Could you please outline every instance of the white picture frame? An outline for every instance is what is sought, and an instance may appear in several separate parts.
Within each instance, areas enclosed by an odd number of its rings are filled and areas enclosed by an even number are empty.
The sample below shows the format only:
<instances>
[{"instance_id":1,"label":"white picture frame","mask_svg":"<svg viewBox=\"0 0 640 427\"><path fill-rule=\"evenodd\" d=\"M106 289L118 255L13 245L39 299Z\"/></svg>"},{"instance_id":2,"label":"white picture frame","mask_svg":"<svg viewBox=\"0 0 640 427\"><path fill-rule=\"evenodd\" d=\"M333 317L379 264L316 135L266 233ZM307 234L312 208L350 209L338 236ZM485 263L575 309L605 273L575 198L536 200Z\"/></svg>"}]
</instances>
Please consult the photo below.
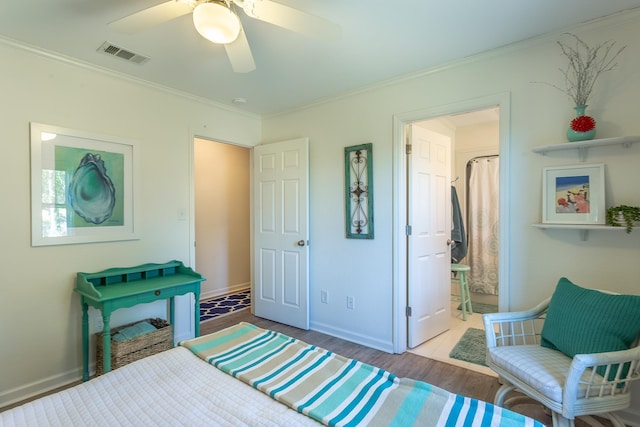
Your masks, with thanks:
<instances>
[{"instance_id":1,"label":"white picture frame","mask_svg":"<svg viewBox=\"0 0 640 427\"><path fill-rule=\"evenodd\" d=\"M137 143L127 139L32 122L30 126L31 158L31 246L75 244L138 239L136 203L139 183L138 175L139 153Z\"/></svg>"},{"instance_id":2,"label":"white picture frame","mask_svg":"<svg viewBox=\"0 0 640 427\"><path fill-rule=\"evenodd\" d=\"M581 164L576 165L547 167L543 168L543 192L542 223L551 224L605 224L606 220L605 197L605 169L604 164Z\"/></svg>"}]
</instances>

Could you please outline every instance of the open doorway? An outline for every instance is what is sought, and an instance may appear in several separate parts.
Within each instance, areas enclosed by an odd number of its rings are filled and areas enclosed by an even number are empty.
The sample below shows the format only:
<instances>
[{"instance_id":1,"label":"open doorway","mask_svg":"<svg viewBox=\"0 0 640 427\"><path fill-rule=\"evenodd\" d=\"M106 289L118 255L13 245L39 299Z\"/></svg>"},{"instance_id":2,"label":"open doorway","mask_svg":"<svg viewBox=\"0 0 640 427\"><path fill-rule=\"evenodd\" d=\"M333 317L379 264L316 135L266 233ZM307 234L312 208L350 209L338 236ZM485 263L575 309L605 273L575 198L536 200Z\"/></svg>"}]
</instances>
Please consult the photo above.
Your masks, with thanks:
<instances>
[{"instance_id":1,"label":"open doorway","mask_svg":"<svg viewBox=\"0 0 640 427\"><path fill-rule=\"evenodd\" d=\"M485 109L416 122L415 125L430 129L437 129L449 135L452 141L451 158L451 183L452 213L451 223L456 225L451 234L451 263L463 264L472 268L467 274L474 313L463 318L459 299L448 300L449 329L409 350L415 354L491 375L491 369L448 357L450 352L469 328L483 329L481 313L498 311L499 275L499 123L499 107ZM446 284L448 293L449 284L459 294L456 283ZM409 292L408 305L412 307L414 303Z\"/></svg>"},{"instance_id":2,"label":"open doorway","mask_svg":"<svg viewBox=\"0 0 640 427\"><path fill-rule=\"evenodd\" d=\"M500 136L499 132L500 114L499 108L494 107L485 109L457 114L416 122L417 126L439 130L450 135L453 142L451 153L452 164L451 177L451 185L454 189L460 211L460 220L465 237L455 252L452 248L452 261L471 266L468 278L472 301L480 308L479 312L487 312L493 307L498 307L499 284L499 198Z\"/></svg>"},{"instance_id":3,"label":"open doorway","mask_svg":"<svg viewBox=\"0 0 640 427\"><path fill-rule=\"evenodd\" d=\"M508 181L505 176L509 161L509 93L502 93L442 107L415 111L394 116L394 176L395 180L394 195L394 216L395 220L394 247L394 351L400 353L407 351L407 313L409 313L407 295L407 256L405 224L407 202L406 197L407 180L405 144L406 138L406 125L422 121L437 119L459 120L470 118L462 113L481 112L490 114L500 112L497 122L500 162L504 168L499 172L500 178L499 192L501 201L499 212L500 217L499 230L499 273L502 283L508 284L508 256L509 252L507 235L508 225L508 211L504 202L508 189ZM498 305L504 310L509 310L509 287L505 285L499 288ZM457 174L454 169L452 176L457 177L464 174ZM466 188L464 188L462 197L466 197ZM450 123L451 129L456 127Z\"/></svg>"},{"instance_id":4,"label":"open doorway","mask_svg":"<svg viewBox=\"0 0 640 427\"><path fill-rule=\"evenodd\" d=\"M407 305L412 311L408 319L408 347L413 348L453 328L457 318L464 317L459 302L449 296L458 283L449 283L451 263L461 264L471 268L467 275L472 301L477 313L498 311L499 267L499 178L499 108L480 110L419 121L406 126L412 148L408 157L407 189L413 189L407 193L407 222L413 231L408 234ZM442 164L447 169L438 177L427 179L430 184L416 193L415 189L426 179L411 165L422 162ZM415 256L422 240L431 238L432 256ZM441 141L448 141L449 149L438 154L436 147L441 146ZM431 224L432 230L419 225L426 222ZM425 142L413 135L424 133ZM434 306L432 310L425 310L427 304ZM481 322L474 322L474 327L481 326ZM431 148L415 146L422 143ZM441 180L443 189L438 185ZM433 155L424 155L430 151ZM421 267L428 270L421 272ZM438 220L442 216L442 223Z\"/></svg>"},{"instance_id":5,"label":"open doorway","mask_svg":"<svg viewBox=\"0 0 640 427\"><path fill-rule=\"evenodd\" d=\"M251 254L250 241L250 175L250 148L201 138L194 138L194 163L195 261L196 268L207 280L202 283L201 300L250 289Z\"/></svg>"},{"instance_id":6,"label":"open doorway","mask_svg":"<svg viewBox=\"0 0 640 427\"><path fill-rule=\"evenodd\" d=\"M454 167L453 175L454 179L453 185L457 193L466 235L466 250L460 262L471 267L468 277L472 303L476 303L477 312L497 311L500 279L499 268L500 241L499 237L500 223L500 109L496 107L444 117L441 120L451 123L455 134L455 145L452 155Z\"/></svg>"}]
</instances>

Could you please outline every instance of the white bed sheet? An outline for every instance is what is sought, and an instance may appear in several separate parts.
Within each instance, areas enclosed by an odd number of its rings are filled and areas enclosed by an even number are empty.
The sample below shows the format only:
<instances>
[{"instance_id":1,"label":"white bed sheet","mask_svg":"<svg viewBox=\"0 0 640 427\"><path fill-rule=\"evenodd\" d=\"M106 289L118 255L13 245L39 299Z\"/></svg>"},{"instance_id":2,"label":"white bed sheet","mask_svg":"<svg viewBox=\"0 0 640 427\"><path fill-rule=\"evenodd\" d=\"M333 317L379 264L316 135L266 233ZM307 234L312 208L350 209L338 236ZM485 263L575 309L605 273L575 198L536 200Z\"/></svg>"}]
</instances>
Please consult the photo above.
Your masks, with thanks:
<instances>
[{"instance_id":1,"label":"white bed sheet","mask_svg":"<svg viewBox=\"0 0 640 427\"><path fill-rule=\"evenodd\" d=\"M77 386L0 413L0 426L219 426L319 426L317 422L288 408L260 392L211 366L183 347L178 347L130 364Z\"/></svg>"}]
</instances>

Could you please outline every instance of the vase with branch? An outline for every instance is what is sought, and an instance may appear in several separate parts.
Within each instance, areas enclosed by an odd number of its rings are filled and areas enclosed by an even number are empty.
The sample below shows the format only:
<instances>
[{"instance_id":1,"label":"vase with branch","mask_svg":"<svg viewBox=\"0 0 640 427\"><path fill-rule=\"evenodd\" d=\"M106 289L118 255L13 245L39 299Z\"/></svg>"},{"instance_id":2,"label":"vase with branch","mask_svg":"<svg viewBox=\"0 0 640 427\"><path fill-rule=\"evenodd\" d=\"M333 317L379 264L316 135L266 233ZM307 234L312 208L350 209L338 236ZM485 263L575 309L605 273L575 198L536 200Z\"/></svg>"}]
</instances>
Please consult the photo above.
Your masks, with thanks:
<instances>
[{"instance_id":1,"label":"vase with branch","mask_svg":"<svg viewBox=\"0 0 640 427\"><path fill-rule=\"evenodd\" d=\"M596 82L602 73L609 71L617 66L616 60L626 46L615 48L616 41L607 41L591 46L574 34L567 33L573 40L573 44L557 41L563 55L569 60L565 69L560 69L565 81L564 89L554 85L552 86L568 95L575 105L576 117L572 120L567 132L568 141L575 141L592 139L595 135L596 129L596 123L594 119L586 114L589 98Z\"/></svg>"}]
</instances>

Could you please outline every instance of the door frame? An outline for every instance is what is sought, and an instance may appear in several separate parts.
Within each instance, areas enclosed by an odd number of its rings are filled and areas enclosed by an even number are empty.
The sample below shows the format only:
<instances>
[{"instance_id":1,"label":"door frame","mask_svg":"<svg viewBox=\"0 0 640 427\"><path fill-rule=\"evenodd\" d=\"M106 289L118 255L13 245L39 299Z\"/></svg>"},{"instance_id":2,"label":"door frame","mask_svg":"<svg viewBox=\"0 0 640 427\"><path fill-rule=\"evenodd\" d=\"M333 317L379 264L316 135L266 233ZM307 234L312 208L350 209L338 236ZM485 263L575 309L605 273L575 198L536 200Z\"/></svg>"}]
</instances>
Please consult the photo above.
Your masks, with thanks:
<instances>
[{"instance_id":1,"label":"door frame","mask_svg":"<svg viewBox=\"0 0 640 427\"><path fill-rule=\"evenodd\" d=\"M190 129L188 142L189 152L189 173L188 216L182 212L178 213L180 220L188 220L188 237L189 253L188 266L197 271L196 260L195 207L195 138L246 148L250 150L249 157L250 164L253 164L253 147L258 144L251 145L233 142L213 135L205 135ZM180 310L188 310L190 326L189 330L192 335L195 330L194 318L195 319L193 295L189 294L183 298L189 298L188 303L181 303L181 297L177 298L176 303L181 307ZM250 268L253 269L253 198L250 198ZM250 191L252 191L252 183L253 175L252 170L250 167ZM251 270L250 277L252 278L253 272ZM253 314L253 306L250 309Z\"/></svg>"},{"instance_id":2,"label":"door frame","mask_svg":"<svg viewBox=\"0 0 640 427\"><path fill-rule=\"evenodd\" d=\"M393 327L393 346L395 354L407 351L407 335L408 331L406 315L407 297L407 249L405 232L407 209L407 173L405 147L407 138L406 125L415 122L484 109L499 107L500 111L499 124L499 153L501 161L500 176L500 220L499 257L500 261L499 272L500 282L499 307L503 310L510 310L510 269L508 232L510 223L508 204L509 184L508 175L510 163L510 91L440 106L422 109L393 115L393 144L392 148L393 160L393 281L393 305L392 309Z\"/></svg>"},{"instance_id":3,"label":"door frame","mask_svg":"<svg viewBox=\"0 0 640 427\"><path fill-rule=\"evenodd\" d=\"M196 260L196 207L195 184L195 139L197 138L224 144L234 145L251 149L253 147L243 144L238 144L227 140L223 138L219 138L214 135L205 135L189 128L189 138L187 142L189 149L189 190L186 201L188 214L182 208L177 212L177 216L180 221L186 221L189 229L189 258L185 264L197 271ZM195 334L195 318L193 294L187 294L187 295L176 297L176 311L180 316L180 322L188 323L189 327L188 334L184 339L193 337Z\"/></svg>"}]
</instances>

